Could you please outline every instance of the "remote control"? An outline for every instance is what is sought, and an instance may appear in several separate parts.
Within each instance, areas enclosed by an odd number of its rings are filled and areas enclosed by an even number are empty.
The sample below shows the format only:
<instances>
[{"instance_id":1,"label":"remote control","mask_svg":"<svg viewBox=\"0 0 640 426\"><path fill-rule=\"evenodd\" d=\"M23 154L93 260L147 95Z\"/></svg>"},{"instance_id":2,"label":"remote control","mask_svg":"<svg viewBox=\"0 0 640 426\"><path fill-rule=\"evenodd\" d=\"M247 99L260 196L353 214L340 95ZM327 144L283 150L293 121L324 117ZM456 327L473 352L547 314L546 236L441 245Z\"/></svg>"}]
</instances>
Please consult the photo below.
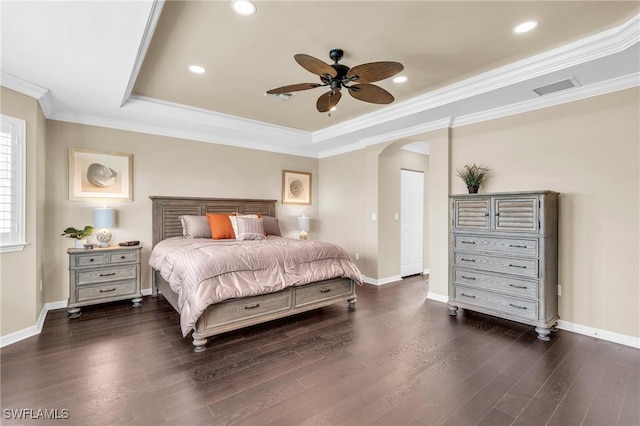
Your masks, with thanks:
<instances>
[{"instance_id":1,"label":"remote control","mask_svg":"<svg viewBox=\"0 0 640 426\"><path fill-rule=\"evenodd\" d=\"M119 246L127 247L125 246L132 246L139 245L140 241L139 240L135 240L133 241L127 241L121 242L120 241Z\"/></svg>"}]
</instances>

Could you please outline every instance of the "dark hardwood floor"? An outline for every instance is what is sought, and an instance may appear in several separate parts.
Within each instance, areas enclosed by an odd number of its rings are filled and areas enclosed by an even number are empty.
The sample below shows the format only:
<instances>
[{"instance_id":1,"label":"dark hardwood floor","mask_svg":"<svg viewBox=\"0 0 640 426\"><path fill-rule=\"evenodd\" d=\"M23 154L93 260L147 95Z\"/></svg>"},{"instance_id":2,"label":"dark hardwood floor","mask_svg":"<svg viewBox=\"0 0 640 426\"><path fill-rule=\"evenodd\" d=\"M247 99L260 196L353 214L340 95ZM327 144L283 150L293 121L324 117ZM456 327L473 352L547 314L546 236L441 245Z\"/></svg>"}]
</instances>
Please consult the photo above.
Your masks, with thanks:
<instances>
[{"instance_id":1,"label":"dark hardwood floor","mask_svg":"<svg viewBox=\"0 0 640 426\"><path fill-rule=\"evenodd\" d=\"M640 350L562 331L555 333L550 342L539 341L531 327L469 312L450 318L445 305L425 299L428 284L419 276L398 283L358 288L358 307L350 312L345 304L322 309L212 338L205 353L193 353L191 339L181 337L177 315L163 298L145 297L142 308L134 309L128 301L84 308L81 319L69 320L64 310L49 313L42 334L1 349L1 402L4 424L47 424L52 421L7 419L7 409L67 409L69 418L54 423L83 425L140 424L355 425L443 424L448 425L640 425Z\"/></svg>"}]
</instances>

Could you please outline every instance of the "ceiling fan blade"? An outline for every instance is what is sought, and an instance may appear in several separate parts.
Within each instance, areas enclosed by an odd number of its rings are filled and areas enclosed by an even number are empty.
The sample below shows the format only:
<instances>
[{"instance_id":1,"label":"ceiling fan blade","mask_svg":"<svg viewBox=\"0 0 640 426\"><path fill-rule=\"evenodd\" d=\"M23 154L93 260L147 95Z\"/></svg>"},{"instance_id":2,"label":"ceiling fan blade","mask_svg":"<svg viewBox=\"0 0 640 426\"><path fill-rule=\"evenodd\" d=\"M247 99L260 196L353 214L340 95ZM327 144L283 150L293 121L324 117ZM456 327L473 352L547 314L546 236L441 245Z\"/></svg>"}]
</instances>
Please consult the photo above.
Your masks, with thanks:
<instances>
[{"instance_id":1,"label":"ceiling fan blade","mask_svg":"<svg viewBox=\"0 0 640 426\"><path fill-rule=\"evenodd\" d=\"M373 62L359 65L351 68L345 77L350 78L355 76L359 77L352 81L359 83L370 83L386 79L398 73L404 69L403 64L396 62Z\"/></svg>"},{"instance_id":2,"label":"ceiling fan blade","mask_svg":"<svg viewBox=\"0 0 640 426\"><path fill-rule=\"evenodd\" d=\"M318 59L308 55L304 54L295 54L294 58L296 62L308 71L314 74L321 76L327 74L333 77L337 77L337 71L333 67Z\"/></svg>"},{"instance_id":3,"label":"ceiling fan blade","mask_svg":"<svg viewBox=\"0 0 640 426\"><path fill-rule=\"evenodd\" d=\"M317 101L317 110L320 112L326 112L330 111L333 107L337 105L341 97L341 92L332 90L320 96Z\"/></svg>"},{"instance_id":4,"label":"ceiling fan blade","mask_svg":"<svg viewBox=\"0 0 640 426\"><path fill-rule=\"evenodd\" d=\"M350 95L355 98L362 101L379 104L388 104L394 102L394 97L386 90L378 86L371 84L364 83L350 86L349 91Z\"/></svg>"},{"instance_id":5,"label":"ceiling fan blade","mask_svg":"<svg viewBox=\"0 0 640 426\"><path fill-rule=\"evenodd\" d=\"M278 94L299 91L311 89L322 86L322 84L312 83L299 83L301 84L296 84L284 86L272 89L266 92L268 94Z\"/></svg>"}]
</instances>

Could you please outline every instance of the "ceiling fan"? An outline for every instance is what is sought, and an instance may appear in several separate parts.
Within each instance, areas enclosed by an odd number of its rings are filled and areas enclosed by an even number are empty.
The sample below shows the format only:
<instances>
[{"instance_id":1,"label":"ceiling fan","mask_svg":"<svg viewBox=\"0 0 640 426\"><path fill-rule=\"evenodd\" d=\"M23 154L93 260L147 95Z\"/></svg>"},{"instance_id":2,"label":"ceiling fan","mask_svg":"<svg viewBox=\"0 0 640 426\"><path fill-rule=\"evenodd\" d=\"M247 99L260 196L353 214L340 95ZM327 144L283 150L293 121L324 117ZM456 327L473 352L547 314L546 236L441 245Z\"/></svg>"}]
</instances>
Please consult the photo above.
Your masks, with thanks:
<instances>
[{"instance_id":1,"label":"ceiling fan","mask_svg":"<svg viewBox=\"0 0 640 426\"><path fill-rule=\"evenodd\" d=\"M280 94L299 91L327 86L331 89L319 97L316 104L318 112L327 112L336 106L341 97L341 89L345 88L352 97L362 101L379 104L388 104L393 102L394 98L388 91L371 83L391 77L404 69L401 63L388 61L365 63L352 68L338 63L344 55L343 49L332 49L328 55L335 63L330 65L314 57L304 54L295 54L294 58L298 64L308 71L319 76L322 83L303 83L284 86L268 90L267 94Z\"/></svg>"}]
</instances>

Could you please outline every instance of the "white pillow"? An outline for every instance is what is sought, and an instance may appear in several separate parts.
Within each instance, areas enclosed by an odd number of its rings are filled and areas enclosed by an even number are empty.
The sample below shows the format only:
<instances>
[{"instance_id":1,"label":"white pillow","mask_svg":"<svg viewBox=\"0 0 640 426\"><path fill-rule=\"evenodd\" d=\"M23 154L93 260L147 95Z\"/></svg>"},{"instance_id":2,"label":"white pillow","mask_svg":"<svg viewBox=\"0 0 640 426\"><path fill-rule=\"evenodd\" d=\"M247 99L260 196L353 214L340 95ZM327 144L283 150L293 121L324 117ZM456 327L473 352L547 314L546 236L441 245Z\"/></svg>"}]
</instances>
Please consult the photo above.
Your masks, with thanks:
<instances>
[{"instance_id":1,"label":"white pillow","mask_svg":"<svg viewBox=\"0 0 640 426\"><path fill-rule=\"evenodd\" d=\"M229 219L231 223L234 233L237 239L238 233L237 219L238 217L251 218L258 218L258 215L254 214L249 214L251 215L237 215L229 216Z\"/></svg>"},{"instance_id":2,"label":"white pillow","mask_svg":"<svg viewBox=\"0 0 640 426\"><path fill-rule=\"evenodd\" d=\"M236 234L236 240L262 240L267 238L264 234L263 219L261 218L250 218L241 216L236 218L238 232Z\"/></svg>"},{"instance_id":3,"label":"white pillow","mask_svg":"<svg viewBox=\"0 0 640 426\"><path fill-rule=\"evenodd\" d=\"M183 230L183 236L190 238L211 238L211 231L208 220L206 216L188 215L183 215L179 217L181 222Z\"/></svg>"}]
</instances>

